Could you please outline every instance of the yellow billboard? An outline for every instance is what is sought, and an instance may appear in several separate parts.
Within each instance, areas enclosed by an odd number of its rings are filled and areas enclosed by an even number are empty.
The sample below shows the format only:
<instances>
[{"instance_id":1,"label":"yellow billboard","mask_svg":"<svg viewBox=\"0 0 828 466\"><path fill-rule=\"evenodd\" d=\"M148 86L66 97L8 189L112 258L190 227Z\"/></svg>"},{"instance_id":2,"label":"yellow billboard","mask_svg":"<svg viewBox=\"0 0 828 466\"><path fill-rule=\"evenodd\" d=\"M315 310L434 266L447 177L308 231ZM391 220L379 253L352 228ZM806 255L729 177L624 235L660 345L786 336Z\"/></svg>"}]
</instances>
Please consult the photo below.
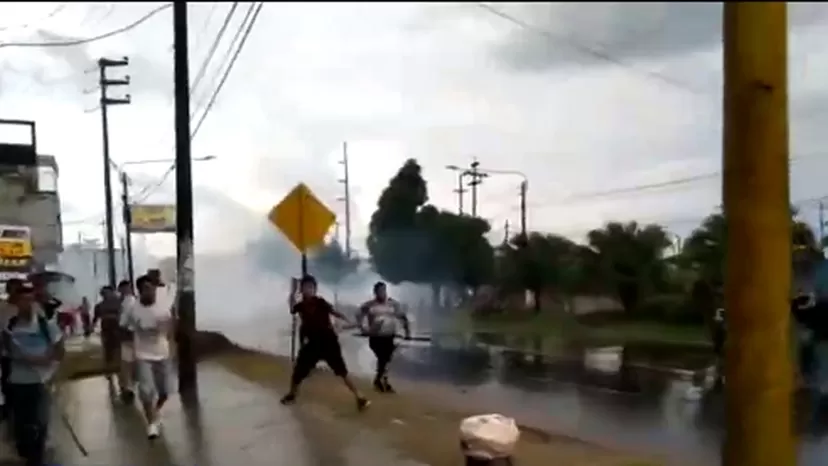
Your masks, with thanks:
<instances>
[{"instance_id":1,"label":"yellow billboard","mask_svg":"<svg viewBox=\"0 0 828 466\"><path fill-rule=\"evenodd\" d=\"M174 205L149 204L137 204L130 207L131 221L131 231L134 233L145 233L176 232L176 209Z\"/></svg>"},{"instance_id":2,"label":"yellow billboard","mask_svg":"<svg viewBox=\"0 0 828 466\"><path fill-rule=\"evenodd\" d=\"M0 258L7 259L23 259L32 257L32 246L31 231L29 227L18 225L0 225Z\"/></svg>"}]
</instances>

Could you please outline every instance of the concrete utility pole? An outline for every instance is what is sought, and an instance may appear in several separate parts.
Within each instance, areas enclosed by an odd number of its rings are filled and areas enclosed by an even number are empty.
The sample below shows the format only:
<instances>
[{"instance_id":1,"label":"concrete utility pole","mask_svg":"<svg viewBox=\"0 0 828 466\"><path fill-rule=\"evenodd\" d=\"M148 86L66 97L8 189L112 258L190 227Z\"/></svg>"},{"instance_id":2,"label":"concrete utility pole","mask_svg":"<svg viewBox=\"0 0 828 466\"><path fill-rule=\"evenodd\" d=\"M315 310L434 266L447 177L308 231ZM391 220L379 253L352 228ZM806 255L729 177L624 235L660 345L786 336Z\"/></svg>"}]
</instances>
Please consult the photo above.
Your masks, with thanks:
<instances>
[{"instance_id":1,"label":"concrete utility pole","mask_svg":"<svg viewBox=\"0 0 828 466\"><path fill-rule=\"evenodd\" d=\"M344 196L338 199L344 202L345 206L345 243L344 248L346 257L350 258L352 253L351 244L351 216L350 207L351 203L350 194L350 188L349 165L348 157L347 142L343 142L343 159L339 162L343 165L344 173L344 177L339 180L344 186Z\"/></svg>"},{"instance_id":2,"label":"concrete utility pole","mask_svg":"<svg viewBox=\"0 0 828 466\"><path fill-rule=\"evenodd\" d=\"M521 183L520 188L520 222L521 234L524 240L524 241L528 239L527 234L527 200L528 182L525 178Z\"/></svg>"},{"instance_id":3,"label":"concrete utility pole","mask_svg":"<svg viewBox=\"0 0 828 466\"><path fill-rule=\"evenodd\" d=\"M466 172L460 172L458 175L458 185L454 192L456 192L458 196L458 214L463 216L464 210L464 195L467 190L465 189L464 184L464 179L467 174Z\"/></svg>"},{"instance_id":4,"label":"concrete utility pole","mask_svg":"<svg viewBox=\"0 0 828 466\"><path fill-rule=\"evenodd\" d=\"M468 184L470 186L471 194L471 213L472 217L477 217L478 193L478 186L484 181L482 180L490 175L479 171L479 167L480 163L475 159L470 166L470 170L464 173L472 179Z\"/></svg>"},{"instance_id":5,"label":"concrete utility pole","mask_svg":"<svg viewBox=\"0 0 828 466\"><path fill-rule=\"evenodd\" d=\"M106 73L108 68L124 67L129 64L128 57L122 59L115 60L104 58L98 59L100 96L100 106L102 121L102 136L106 221L106 231L105 235L108 258L108 284L114 288L117 280L115 262L112 190L110 164L108 124L108 106L113 105L126 105L132 101L129 93L123 98L111 98L107 96L107 89L111 86L125 86L130 84L129 76L119 79L108 79Z\"/></svg>"},{"instance_id":6,"label":"concrete utility pole","mask_svg":"<svg viewBox=\"0 0 828 466\"><path fill-rule=\"evenodd\" d=\"M193 199L191 165L191 146L187 14L187 2L173 2L174 55L174 80L176 151L175 157L176 171L176 210L178 313L177 339L179 392L187 396L195 395L197 388L197 376L193 340L196 328L194 277Z\"/></svg>"},{"instance_id":7,"label":"concrete utility pole","mask_svg":"<svg viewBox=\"0 0 828 466\"><path fill-rule=\"evenodd\" d=\"M129 191L129 178L125 172L121 172L122 198L122 212L125 234L124 248L126 257L125 264L128 274L128 280L133 287L135 283L134 270L134 263L132 247L131 233L131 211Z\"/></svg>"},{"instance_id":8,"label":"concrete utility pole","mask_svg":"<svg viewBox=\"0 0 828 466\"><path fill-rule=\"evenodd\" d=\"M445 168L449 170L454 171L458 173L457 178L457 188L452 191L458 194L458 214L463 216L464 210L464 195L467 190L464 186L464 179L468 174L468 170L462 168L456 165L447 165Z\"/></svg>"},{"instance_id":9,"label":"concrete utility pole","mask_svg":"<svg viewBox=\"0 0 828 466\"><path fill-rule=\"evenodd\" d=\"M726 246L725 304L728 333L725 364L726 383L725 387L726 433L723 455L724 466L793 466L797 463L793 419L793 378L790 309L792 271L790 206L789 201L789 144L787 58L787 4L783 2L725 2L723 25L724 51L723 185L724 209L728 222Z\"/></svg>"}]
</instances>

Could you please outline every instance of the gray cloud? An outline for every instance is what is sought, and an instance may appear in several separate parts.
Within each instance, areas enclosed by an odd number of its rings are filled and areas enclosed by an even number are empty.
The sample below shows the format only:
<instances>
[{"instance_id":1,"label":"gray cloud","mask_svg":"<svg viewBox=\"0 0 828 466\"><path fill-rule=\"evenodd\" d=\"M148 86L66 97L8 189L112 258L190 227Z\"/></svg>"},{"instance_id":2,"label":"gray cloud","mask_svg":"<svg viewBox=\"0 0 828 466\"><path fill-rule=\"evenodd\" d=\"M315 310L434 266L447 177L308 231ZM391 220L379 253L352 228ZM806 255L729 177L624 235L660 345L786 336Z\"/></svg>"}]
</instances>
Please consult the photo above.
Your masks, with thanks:
<instances>
[{"instance_id":1,"label":"gray cloud","mask_svg":"<svg viewBox=\"0 0 828 466\"><path fill-rule=\"evenodd\" d=\"M492 46L492 56L500 63L515 70L537 72L563 66L606 65L607 61L590 55L585 49L590 49L624 62L651 61L672 58L715 46L721 43L722 7L720 3L674 2L594 2L590 3L542 3L490 4L496 9L524 23L527 27L512 23L514 30ZM828 6L820 3L791 3L789 19L792 28L806 27L823 22L828 15ZM509 22L489 13L492 17L491 21Z\"/></svg>"}]
</instances>

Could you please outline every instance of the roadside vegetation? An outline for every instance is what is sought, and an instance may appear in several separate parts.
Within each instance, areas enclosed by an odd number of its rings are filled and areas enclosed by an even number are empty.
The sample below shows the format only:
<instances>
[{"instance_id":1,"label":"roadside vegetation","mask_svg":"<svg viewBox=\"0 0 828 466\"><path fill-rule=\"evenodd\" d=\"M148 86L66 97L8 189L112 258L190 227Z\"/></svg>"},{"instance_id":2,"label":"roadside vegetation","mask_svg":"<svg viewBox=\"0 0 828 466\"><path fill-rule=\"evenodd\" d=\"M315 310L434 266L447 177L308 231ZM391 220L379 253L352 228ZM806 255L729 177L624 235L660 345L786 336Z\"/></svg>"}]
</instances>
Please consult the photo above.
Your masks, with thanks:
<instances>
[{"instance_id":1,"label":"roadside vegetation","mask_svg":"<svg viewBox=\"0 0 828 466\"><path fill-rule=\"evenodd\" d=\"M491 225L484 219L439 208L429 203L427 184L417 160L407 160L382 193L370 221L367 262L384 280L396 284L406 282L429 286L432 291L431 307L450 315L464 314L455 320L460 330L543 335L550 338L571 337L613 342L655 342L703 345L709 340L707 327L716 309L723 306L722 289L726 248L726 218L722 212L712 212L684 239L659 224L630 221L610 221L576 238L540 231L517 232L494 246L490 239ZM330 284L344 281L360 267L360 259L346 258L340 246L334 239L311 260L311 269ZM791 220L795 271L822 258L821 240L792 208ZM529 210L530 225L537 214Z\"/></svg>"}]
</instances>

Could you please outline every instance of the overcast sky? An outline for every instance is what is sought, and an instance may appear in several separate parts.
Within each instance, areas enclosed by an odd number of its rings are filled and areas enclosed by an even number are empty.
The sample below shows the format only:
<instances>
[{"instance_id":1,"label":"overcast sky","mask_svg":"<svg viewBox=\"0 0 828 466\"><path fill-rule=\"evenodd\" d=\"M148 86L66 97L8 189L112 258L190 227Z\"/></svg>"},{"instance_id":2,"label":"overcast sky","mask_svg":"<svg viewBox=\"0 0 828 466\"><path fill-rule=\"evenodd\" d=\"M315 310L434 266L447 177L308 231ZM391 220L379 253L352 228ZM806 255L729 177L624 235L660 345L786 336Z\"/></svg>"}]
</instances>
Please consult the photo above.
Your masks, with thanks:
<instances>
[{"instance_id":1,"label":"overcast sky","mask_svg":"<svg viewBox=\"0 0 828 466\"><path fill-rule=\"evenodd\" d=\"M448 164L466 165L476 156L485 168L522 171L529 177L529 227L581 238L588 229L614 219L660 222L683 236L720 202L721 112L721 4L712 3L489 4L489 9L476 4L335 3L266 3L225 86L193 143L194 156L217 155L217 160L194 164L197 250L237 249L261 234L278 234L264 223L265 213L296 183L303 180L340 215L342 141L349 141L356 246L363 249L368 220L381 190L406 158L418 158L428 180L431 203L456 210L455 174L443 168ZM79 235L99 236L103 200L100 125L94 67L96 58L129 56L132 104L110 110L111 154L115 163L173 157L172 60L172 14L169 8L132 31L86 45L69 47L0 47L0 117L37 120L39 149L58 158L67 241ZM792 120L792 200L825 196L824 126L828 121L828 46L828 4L791 5L790 77ZM70 3L55 13L56 3L8 3L0 5L0 43L52 41L92 36L124 26L160 5L151 3ZM493 220L494 236L500 238L506 219L516 228L519 177L491 176L480 188L479 215ZM190 5L191 79L197 73L231 3ZM225 49L248 7L241 4L205 78L194 91L192 108L202 108L213 89ZM129 167L136 192L157 180L167 165ZM666 187L590 198L591 193L686 179L695 180ZM173 175L147 201L173 202ZM172 250L170 238L149 238L149 247ZM815 202L802 204L803 216L816 222Z\"/></svg>"}]
</instances>

